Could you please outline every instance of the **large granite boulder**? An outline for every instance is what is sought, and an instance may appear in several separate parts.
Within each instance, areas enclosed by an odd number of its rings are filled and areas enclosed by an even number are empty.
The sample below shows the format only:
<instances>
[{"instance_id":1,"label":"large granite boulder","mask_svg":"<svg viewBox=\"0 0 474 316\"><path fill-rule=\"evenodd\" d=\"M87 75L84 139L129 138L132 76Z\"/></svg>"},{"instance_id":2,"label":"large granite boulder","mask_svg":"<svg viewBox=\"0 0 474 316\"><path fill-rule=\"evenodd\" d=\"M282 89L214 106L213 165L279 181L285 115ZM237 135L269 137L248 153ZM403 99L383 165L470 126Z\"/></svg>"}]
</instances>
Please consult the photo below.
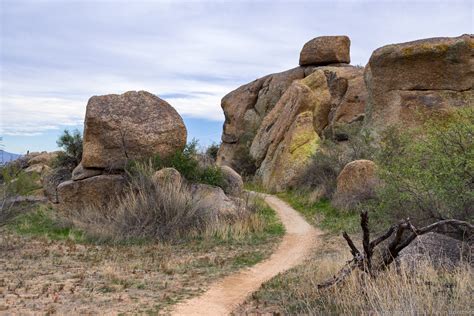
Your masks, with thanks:
<instances>
[{"instance_id":1,"label":"large granite boulder","mask_svg":"<svg viewBox=\"0 0 474 316\"><path fill-rule=\"evenodd\" d=\"M453 38L433 38L398 44L384 46L374 51L365 70L365 79L369 95L367 106L367 126L381 132L387 125L400 124L410 126L419 123L424 115L462 106L472 106L474 102L474 38L471 34Z\"/></svg>"},{"instance_id":2,"label":"large granite boulder","mask_svg":"<svg viewBox=\"0 0 474 316\"><path fill-rule=\"evenodd\" d=\"M229 166L241 174L250 175L257 173L257 177L269 188L279 191L292 186L309 159L316 149L319 139L323 137L331 137L341 140L347 140L348 136L344 132L346 126L363 120L367 95L363 75L363 67L348 66L350 39L345 36L315 38L306 44L301 53L301 66L287 71L262 77L231 92L222 99L222 106L226 118L223 129L222 140L217 159L217 164Z\"/></svg>"},{"instance_id":3,"label":"large granite boulder","mask_svg":"<svg viewBox=\"0 0 474 316\"><path fill-rule=\"evenodd\" d=\"M311 155L315 152L319 138L313 128L313 111L315 106L320 103L322 98L330 96L319 93L318 88L321 82L327 80L323 74L318 75L313 74L302 81L294 81L272 110L264 119L251 145L250 152L258 167L257 175L265 188L274 191L279 191L291 186L296 179Z\"/></svg>"},{"instance_id":4,"label":"large granite boulder","mask_svg":"<svg viewBox=\"0 0 474 316\"><path fill-rule=\"evenodd\" d=\"M183 149L186 143L187 132L182 119L175 109L165 101L152 94L145 91L132 91L119 95L113 94L101 96L95 96L89 99L86 112L84 134L82 164L83 168L123 169L127 160L145 158L156 154L165 157Z\"/></svg>"},{"instance_id":5,"label":"large granite boulder","mask_svg":"<svg viewBox=\"0 0 474 316\"><path fill-rule=\"evenodd\" d=\"M312 73L303 79L294 81L271 111L265 116L251 145L250 152L258 168L257 177L268 190L275 191L281 191L295 186L308 164L311 157L317 150L320 138L341 135L340 127L352 124L363 116L365 107L366 91L363 84L363 69L350 66L339 67L325 66L315 68Z\"/></svg>"},{"instance_id":6,"label":"large granite boulder","mask_svg":"<svg viewBox=\"0 0 474 316\"><path fill-rule=\"evenodd\" d=\"M408 269L408 271L415 271L422 266L427 264L437 268L441 268L451 270L463 263L473 266L474 265L473 256L473 245L442 234L431 232L418 237L408 246L402 250L397 258L397 261L400 265L402 269Z\"/></svg>"},{"instance_id":7,"label":"large granite boulder","mask_svg":"<svg viewBox=\"0 0 474 316\"><path fill-rule=\"evenodd\" d=\"M220 165L227 165L236 170L240 171L242 165L248 163L248 151L254 137L263 119L272 109L293 81L297 79L301 79L305 77L305 67L298 67L284 72L266 76L242 86L226 95L222 100L221 105L225 115L225 122L223 127L222 142L218 153L217 162Z\"/></svg>"},{"instance_id":8,"label":"large granite boulder","mask_svg":"<svg viewBox=\"0 0 474 316\"><path fill-rule=\"evenodd\" d=\"M333 197L332 204L336 207L342 209L349 209L354 206L360 201L374 197L376 186L380 183L376 173L376 166L374 162L369 160L357 160L349 163L342 170L337 178L337 186L336 191Z\"/></svg>"},{"instance_id":9,"label":"large granite boulder","mask_svg":"<svg viewBox=\"0 0 474 316\"><path fill-rule=\"evenodd\" d=\"M350 63L350 39L346 36L320 36L322 37L317 37L307 42L303 47L300 54L299 64L300 66L315 65L326 65L334 63Z\"/></svg>"},{"instance_id":10,"label":"large granite boulder","mask_svg":"<svg viewBox=\"0 0 474 316\"><path fill-rule=\"evenodd\" d=\"M87 207L96 208L101 208L111 203L114 203L123 192L126 187L126 182L124 176L116 174L110 174L106 175L100 175L77 181L71 180L63 182L57 187L58 198L60 209L65 212L81 210Z\"/></svg>"},{"instance_id":11,"label":"large granite boulder","mask_svg":"<svg viewBox=\"0 0 474 316\"><path fill-rule=\"evenodd\" d=\"M242 194L244 189L244 185L242 177L234 170L228 166L221 166L221 170L223 177L224 182L223 187L224 192L228 195L233 196L240 197Z\"/></svg>"}]
</instances>

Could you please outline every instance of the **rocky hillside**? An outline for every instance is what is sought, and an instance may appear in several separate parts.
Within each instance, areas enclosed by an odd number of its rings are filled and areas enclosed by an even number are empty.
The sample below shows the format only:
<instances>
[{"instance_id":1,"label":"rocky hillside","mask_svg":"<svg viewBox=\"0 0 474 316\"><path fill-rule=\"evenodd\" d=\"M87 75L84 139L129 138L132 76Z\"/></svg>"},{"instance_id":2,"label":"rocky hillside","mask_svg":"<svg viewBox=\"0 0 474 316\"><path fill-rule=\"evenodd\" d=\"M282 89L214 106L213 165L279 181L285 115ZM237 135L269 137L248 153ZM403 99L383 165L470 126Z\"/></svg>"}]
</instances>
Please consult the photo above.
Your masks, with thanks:
<instances>
[{"instance_id":1,"label":"rocky hillside","mask_svg":"<svg viewBox=\"0 0 474 316\"><path fill-rule=\"evenodd\" d=\"M272 191L280 191L293 187L305 169L309 159L317 150L324 150L320 145L322 139L332 139L341 143L350 140L349 130L368 130L375 135L392 124L412 125L417 123L421 113L439 113L448 108L473 105L474 67L474 38L471 34L453 38L435 38L385 46L375 50L365 68L350 65L350 39L346 36L327 36L315 38L305 44L300 54L299 67L260 78L231 92L221 100L226 119L223 127L222 144L218 154L218 164L230 166L248 175L255 175L265 188Z\"/></svg>"}]
</instances>

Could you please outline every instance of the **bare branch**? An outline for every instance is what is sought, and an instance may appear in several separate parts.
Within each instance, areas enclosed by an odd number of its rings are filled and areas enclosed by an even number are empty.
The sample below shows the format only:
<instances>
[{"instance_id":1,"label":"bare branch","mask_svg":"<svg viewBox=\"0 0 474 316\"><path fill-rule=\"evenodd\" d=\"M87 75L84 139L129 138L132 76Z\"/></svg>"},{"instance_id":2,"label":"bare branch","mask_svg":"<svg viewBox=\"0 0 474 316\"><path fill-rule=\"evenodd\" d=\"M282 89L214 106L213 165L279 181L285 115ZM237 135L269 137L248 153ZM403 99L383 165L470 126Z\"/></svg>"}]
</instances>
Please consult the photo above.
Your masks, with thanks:
<instances>
[{"instance_id":1,"label":"bare branch","mask_svg":"<svg viewBox=\"0 0 474 316\"><path fill-rule=\"evenodd\" d=\"M343 232L342 236L343 236L351 250L352 255L355 257L360 256L360 252L354 244L353 242L349 236L346 232Z\"/></svg>"},{"instance_id":2,"label":"bare branch","mask_svg":"<svg viewBox=\"0 0 474 316\"><path fill-rule=\"evenodd\" d=\"M371 250L373 250L370 245L370 233L368 224L369 220L368 219L368 215L367 211L365 211L360 213L361 221L361 225L363 233L363 247L365 255L366 260L367 268L370 273L371 269L371 259L373 251Z\"/></svg>"}]
</instances>

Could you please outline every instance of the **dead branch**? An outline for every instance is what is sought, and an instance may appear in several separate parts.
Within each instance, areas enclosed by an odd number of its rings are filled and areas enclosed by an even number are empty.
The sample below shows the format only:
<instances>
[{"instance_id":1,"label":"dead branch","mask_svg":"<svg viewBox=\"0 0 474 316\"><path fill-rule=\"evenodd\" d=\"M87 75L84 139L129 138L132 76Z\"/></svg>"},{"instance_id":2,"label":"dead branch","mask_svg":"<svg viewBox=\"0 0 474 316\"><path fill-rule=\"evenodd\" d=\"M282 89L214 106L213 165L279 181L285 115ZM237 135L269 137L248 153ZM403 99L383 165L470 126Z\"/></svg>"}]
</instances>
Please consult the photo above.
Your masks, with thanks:
<instances>
[{"instance_id":1,"label":"dead branch","mask_svg":"<svg viewBox=\"0 0 474 316\"><path fill-rule=\"evenodd\" d=\"M362 239L364 254L359 251L350 237L345 231L342 235L351 250L353 257L336 275L324 282L318 285L318 289L323 289L331 287L342 282L351 274L354 269L358 268L372 277L375 277L378 273L387 269L391 263L393 263L401 251L405 248L419 236L437 230L441 227L447 225L458 229L462 227L469 231L474 231L474 225L467 222L453 219L442 220L421 228L417 228L411 223L409 218L401 221L397 224L392 226L383 234L371 241L370 242L369 219L368 213L365 211L360 214L361 218ZM382 261L375 266L372 265L372 258L375 248L392 236L392 240L385 247L382 251ZM441 231L439 233L446 233Z\"/></svg>"}]
</instances>

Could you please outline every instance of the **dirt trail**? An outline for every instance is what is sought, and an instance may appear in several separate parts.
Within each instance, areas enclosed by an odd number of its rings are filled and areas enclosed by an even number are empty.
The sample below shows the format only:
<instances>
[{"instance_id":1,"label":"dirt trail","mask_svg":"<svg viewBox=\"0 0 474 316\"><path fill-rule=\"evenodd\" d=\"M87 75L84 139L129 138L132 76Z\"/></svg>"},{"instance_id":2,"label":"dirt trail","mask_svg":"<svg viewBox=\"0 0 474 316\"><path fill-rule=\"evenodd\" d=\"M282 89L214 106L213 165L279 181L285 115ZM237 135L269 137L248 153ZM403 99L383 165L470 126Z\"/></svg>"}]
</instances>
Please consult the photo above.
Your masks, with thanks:
<instances>
[{"instance_id":1,"label":"dirt trail","mask_svg":"<svg viewBox=\"0 0 474 316\"><path fill-rule=\"evenodd\" d=\"M175 315L228 315L252 293L259 289L262 283L267 281L276 275L293 267L301 263L308 256L311 249L316 246L318 240L317 238L322 232L316 229L305 221L301 215L287 204L275 196L267 195L263 195L267 204L275 210L285 227L286 232L281 243L270 258L252 267L228 276L220 280L214 284L202 295L178 304L172 314Z\"/></svg>"}]
</instances>

